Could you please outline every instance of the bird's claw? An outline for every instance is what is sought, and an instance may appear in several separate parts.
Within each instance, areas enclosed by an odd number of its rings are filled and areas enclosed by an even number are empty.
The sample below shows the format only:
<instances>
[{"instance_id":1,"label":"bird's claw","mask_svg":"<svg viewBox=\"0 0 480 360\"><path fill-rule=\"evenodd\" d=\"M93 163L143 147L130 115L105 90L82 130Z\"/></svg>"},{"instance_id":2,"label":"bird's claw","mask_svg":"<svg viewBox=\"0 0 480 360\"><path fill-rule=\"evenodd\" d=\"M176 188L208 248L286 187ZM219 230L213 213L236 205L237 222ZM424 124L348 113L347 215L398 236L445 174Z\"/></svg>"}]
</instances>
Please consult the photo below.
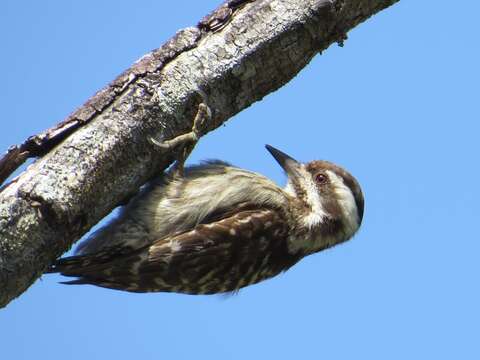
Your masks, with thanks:
<instances>
[{"instance_id":1,"label":"bird's claw","mask_svg":"<svg viewBox=\"0 0 480 360\"><path fill-rule=\"evenodd\" d=\"M176 160L173 171L174 175L183 176L184 164L190 154L199 140L203 133L202 129L204 129L206 124L211 117L211 110L204 101L198 105L197 112L193 121L192 131L178 136L169 140L159 141L150 136L149 140L150 142L164 151L174 149L182 145L183 147ZM205 95L200 92L201 97L205 102Z\"/></svg>"}]
</instances>

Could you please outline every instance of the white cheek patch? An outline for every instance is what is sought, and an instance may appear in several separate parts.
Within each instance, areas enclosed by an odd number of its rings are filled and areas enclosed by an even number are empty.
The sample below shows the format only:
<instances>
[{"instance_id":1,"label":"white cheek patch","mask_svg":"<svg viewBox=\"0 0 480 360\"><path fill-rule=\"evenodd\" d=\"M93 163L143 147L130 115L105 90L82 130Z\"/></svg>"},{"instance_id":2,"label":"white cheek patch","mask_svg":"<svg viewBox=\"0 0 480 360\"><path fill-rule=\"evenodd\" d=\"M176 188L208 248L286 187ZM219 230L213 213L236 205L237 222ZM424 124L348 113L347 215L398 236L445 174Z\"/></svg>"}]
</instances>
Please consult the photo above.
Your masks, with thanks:
<instances>
[{"instance_id":1,"label":"white cheek patch","mask_svg":"<svg viewBox=\"0 0 480 360\"><path fill-rule=\"evenodd\" d=\"M322 223L327 214L323 207L317 187L312 178L310 173L306 170L303 164L301 168L302 176L303 188L305 189L307 198L306 201L311 206L311 210L303 220L304 224L310 229Z\"/></svg>"},{"instance_id":2,"label":"white cheek patch","mask_svg":"<svg viewBox=\"0 0 480 360\"><path fill-rule=\"evenodd\" d=\"M345 224L349 233L352 234L358 229L359 225L359 215L354 196L351 190L345 184L342 178L330 170L326 170L327 173L334 187L338 202L340 206L344 216Z\"/></svg>"},{"instance_id":3,"label":"white cheek patch","mask_svg":"<svg viewBox=\"0 0 480 360\"><path fill-rule=\"evenodd\" d=\"M284 189L284 191L288 194L292 196L296 196L296 193L293 186L292 182L289 179Z\"/></svg>"}]
</instances>

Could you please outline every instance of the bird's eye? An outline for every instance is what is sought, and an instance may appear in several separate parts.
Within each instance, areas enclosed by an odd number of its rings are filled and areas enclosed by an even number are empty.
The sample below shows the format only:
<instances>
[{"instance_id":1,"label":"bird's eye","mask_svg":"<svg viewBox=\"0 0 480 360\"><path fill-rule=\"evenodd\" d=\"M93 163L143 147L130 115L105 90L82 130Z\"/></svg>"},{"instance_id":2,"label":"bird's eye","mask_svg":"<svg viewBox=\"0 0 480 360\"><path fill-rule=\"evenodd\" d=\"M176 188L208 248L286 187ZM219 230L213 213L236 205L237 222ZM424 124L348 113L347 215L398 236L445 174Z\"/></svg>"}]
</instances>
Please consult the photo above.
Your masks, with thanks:
<instances>
[{"instance_id":1,"label":"bird's eye","mask_svg":"<svg viewBox=\"0 0 480 360\"><path fill-rule=\"evenodd\" d=\"M326 183L328 179L326 175L322 173L320 173L315 176L315 179L318 184L322 184Z\"/></svg>"}]
</instances>

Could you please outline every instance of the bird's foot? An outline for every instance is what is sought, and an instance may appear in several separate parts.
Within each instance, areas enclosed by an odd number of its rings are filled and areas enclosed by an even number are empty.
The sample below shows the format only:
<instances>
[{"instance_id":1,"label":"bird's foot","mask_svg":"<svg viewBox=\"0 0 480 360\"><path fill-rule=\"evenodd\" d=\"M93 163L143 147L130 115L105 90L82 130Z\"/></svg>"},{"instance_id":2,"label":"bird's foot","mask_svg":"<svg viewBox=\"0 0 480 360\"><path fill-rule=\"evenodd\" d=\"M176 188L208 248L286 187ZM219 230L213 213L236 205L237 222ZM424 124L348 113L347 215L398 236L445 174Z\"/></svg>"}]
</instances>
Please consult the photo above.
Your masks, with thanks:
<instances>
[{"instance_id":1,"label":"bird's foot","mask_svg":"<svg viewBox=\"0 0 480 360\"><path fill-rule=\"evenodd\" d=\"M153 138L150 138L150 142L164 151L171 150L181 146L183 147L178 154L173 170L174 176L183 176L185 162L203 133L202 129L204 129L206 124L211 117L211 109L203 102L199 104L196 115L193 122L193 126L191 131L169 140L159 141ZM205 98L202 93L203 101Z\"/></svg>"}]
</instances>

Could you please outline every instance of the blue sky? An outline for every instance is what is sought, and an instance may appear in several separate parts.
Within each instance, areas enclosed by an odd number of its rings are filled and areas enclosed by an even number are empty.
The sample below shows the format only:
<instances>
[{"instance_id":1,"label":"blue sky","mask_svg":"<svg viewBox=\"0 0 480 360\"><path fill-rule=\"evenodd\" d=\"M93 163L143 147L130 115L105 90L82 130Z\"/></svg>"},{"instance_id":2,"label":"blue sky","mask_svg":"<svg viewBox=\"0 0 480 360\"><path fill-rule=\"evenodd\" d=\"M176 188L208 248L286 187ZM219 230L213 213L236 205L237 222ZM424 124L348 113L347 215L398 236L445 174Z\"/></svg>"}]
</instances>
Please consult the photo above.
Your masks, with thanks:
<instances>
[{"instance_id":1,"label":"blue sky","mask_svg":"<svg viewBox=\"0 0 480 360\"><path fill-rule=\"evenodd\" d=\"M478 164L480 124L478 103L480 51L478 46L480 2L470 1L462 3L404 0L351 31L344 47L333 46L283 88L239 114L225 126L203 138L189 160L193 162L218 157L284 183L282 171L262 146L268 142L302 161L322 158L344 165L360 180L367 200L363 228L351 242L307 258L285 274L247 289L232 297L167 294L130 294L88 286L69 287L58 284L59 276L49 275L36 282L25 294L0 312L0 338L2 359L132 359L243 359L247 358L397 359L476 359L480 358L479 329L480 325L478 280L480 247L477 234L480 173ZM59 121L146 52L161 45L179 29L193 24L217 5L218 1L64 1L4 1L0 15L2 85L0 89L0 152Z\"/></svg>"}]
</instances>

